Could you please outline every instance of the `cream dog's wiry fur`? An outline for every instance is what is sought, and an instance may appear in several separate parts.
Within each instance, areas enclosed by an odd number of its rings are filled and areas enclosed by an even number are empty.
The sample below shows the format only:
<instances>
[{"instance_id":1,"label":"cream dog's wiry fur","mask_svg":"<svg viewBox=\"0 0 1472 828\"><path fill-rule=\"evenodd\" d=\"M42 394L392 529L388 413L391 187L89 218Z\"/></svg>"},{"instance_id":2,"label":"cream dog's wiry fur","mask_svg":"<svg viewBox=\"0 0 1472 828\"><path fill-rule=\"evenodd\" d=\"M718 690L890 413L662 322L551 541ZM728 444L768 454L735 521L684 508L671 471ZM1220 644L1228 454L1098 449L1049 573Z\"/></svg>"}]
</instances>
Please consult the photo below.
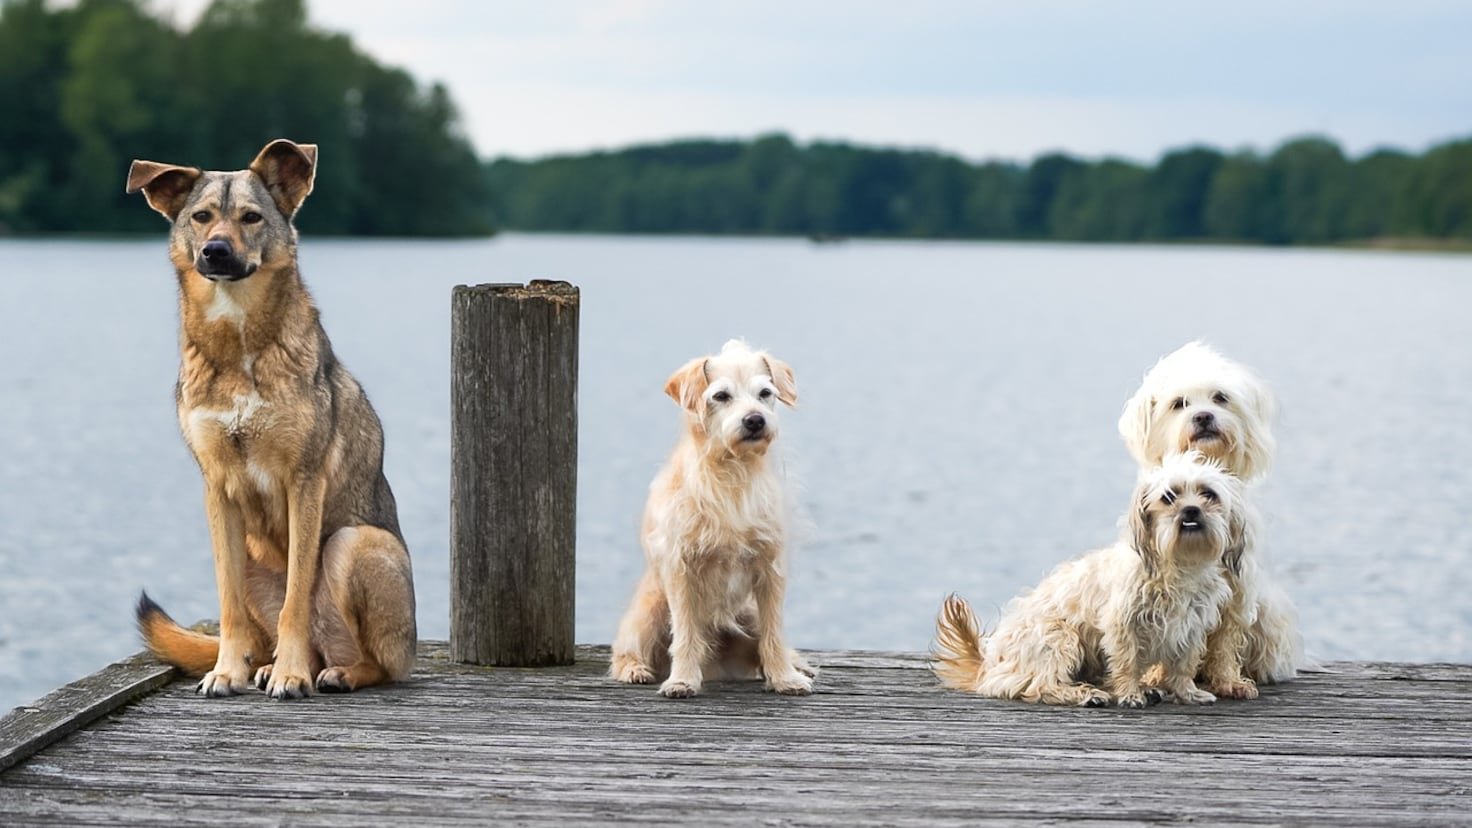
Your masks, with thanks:
<instances>
[{"instance_id":1,"label":"cream dog's wiry fur","mask_svg":"<svg viewBox=\"0 0 1472 828\"><path fill-rule=\"evenodd\" d=\"M641 532L648 566L614 641L610 675L626 683L649 683L668 671L660 692L667 697L688 697L700 692L703 678L712 671L749 678L759 669L771 691L802 696L811 692L814 670L784 642L782 624L788 508L769 450L777 436L777 403L796 404L797 396L792 370L784 362L732 339L718 355L691 360L670 377L664 391L685 409L685 433L651 485Z\"/></svg>"},{"instance_id":2,"label":"cream dog's wiry fur","mask_svg":"<svg viewBox=\"0 0 1472 828\"><path fill-rule=\"evenodd\" d=\"M1227 471L1249 484L1265 477L1275 451L1271 426L1276 404L1266 385L1250 370L1200 342L1191 342L1162 358L1144 377L1141 386L1126 404L1118 424L1120 433L1143 472L1170 453L1192 449L1221 462ZM1221 625L1210 637L1201 677L1214 694L1237 698L1256 698L1256 682L1271 683L1290 680L1304 660L1292 602L1263 572L1257 546L1258 522L1251 513L1240 555L1229 556L1226 561L1233 597L1224 611Z\"/></svg>"},{"instance_id":3,"label":"cream dog's wiry fur","mask_svg":"<svg viewBox=\"0 0 1472 828\"><path fill-rule=\"evenodd\" d=\"M1034 589L1011 602L994 632L983 635L967 602L952 594L938 616L934 671L946 686L992 697L1066 705L1144 707L1148 690L1164 689L1180 704L1214 703L1216 697L1193 683L1210 631L1216 627L1230 592L1221 560L1240 541L1246 519L1241 510L1240 481L1195 451L1172 456L1142 478L1134 490L1125 533L1115 544L1060 565ZM1165 671L1154 687L1142 681L1147 667L1163 663Z\"/></svg>"}]
</instances>

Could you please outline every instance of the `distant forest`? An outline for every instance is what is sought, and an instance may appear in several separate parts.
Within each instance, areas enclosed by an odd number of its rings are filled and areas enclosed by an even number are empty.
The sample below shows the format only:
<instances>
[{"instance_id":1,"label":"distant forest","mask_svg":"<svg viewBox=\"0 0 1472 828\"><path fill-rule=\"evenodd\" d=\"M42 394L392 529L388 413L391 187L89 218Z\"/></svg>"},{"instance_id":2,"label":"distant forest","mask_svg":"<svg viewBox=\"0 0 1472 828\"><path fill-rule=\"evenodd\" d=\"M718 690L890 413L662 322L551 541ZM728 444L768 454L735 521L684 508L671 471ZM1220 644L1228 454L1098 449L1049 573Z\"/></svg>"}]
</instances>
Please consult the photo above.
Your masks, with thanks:
<instances>
[{"instance_id":1,"label":"distant forest","mask_svg":"<svg viewBox=\"0 0 1472 828\"><path fill-rule=\"evenodd\" d=\"M491 226L481 161L459 130L456 109L443 86L420 87L406 71L381 66L355 48L349 38L309 28L304 0L215 0L193 26L183 31L156 17L138 0L82 0L70 8L38 0L5 0L0 7L0 233L160 231L162 223L137 195L123 195L128 164L136 158L230 170L244 168L268 140L280 137L321 145L315 190L297 221L305 233L366 235L461 235L489 233Z\"/></svg>"},{"instance_id":2,"label":"distant forest","mask_svg":"<svg viewBox=\"0 0 1472 828\"><path fill-rule=\"evenodd\" d=\"M1472 139L1446 143L1417 155L1387 149L1350 159L1328 138L1291 140L1267 155L1192 147L1168 153L1153 165L1048 154L1027 163L973 162L938 152L863 147L835 142L798 143L781 134L746 140L694 140L532 160L481 161L462 132L451 94L441 85L421 86L404 70L379 65L344 36L309 27L306 0L214 0L198 21L185 29L155 15L144 0L81 0L70 6L40 0L0 0L0 234L157 232L160 220L137 197L122 194L127 165L134 157L220 169L242 169L266 141L279 136L322 145L316 188L298 220L305 233L347 235L484 235L496 228L533 231L747 234L1122 241L1208 240L1278 244L1322 244L1391 238L1472 244Z\"/></svg>"},{"instance_id":3,"label":"distant forest","mask_svg":"<svg viewBox=\"0 0 1472 828\"><path fill-rule=\"evenodd\" d=\"M520 230L665 233L764 234L1110 241L1169 241L1206 240L1276 244L1319 244L1388 238L1472 241L1472 139L1446 143L1418 156L1386 149L1352 160L1330 139L1304 138L1287 142L1268 155L1191 147L1167 153L1153 167L1115 159L1088 161L1061 154L1042 155L1028 165L1003 162L973 163L938 152L869 148L840 143L799 144L780 134L749 141L686 141L529 161L499 160L487 165L496 224Z\"/></svg>"}]
</instances>

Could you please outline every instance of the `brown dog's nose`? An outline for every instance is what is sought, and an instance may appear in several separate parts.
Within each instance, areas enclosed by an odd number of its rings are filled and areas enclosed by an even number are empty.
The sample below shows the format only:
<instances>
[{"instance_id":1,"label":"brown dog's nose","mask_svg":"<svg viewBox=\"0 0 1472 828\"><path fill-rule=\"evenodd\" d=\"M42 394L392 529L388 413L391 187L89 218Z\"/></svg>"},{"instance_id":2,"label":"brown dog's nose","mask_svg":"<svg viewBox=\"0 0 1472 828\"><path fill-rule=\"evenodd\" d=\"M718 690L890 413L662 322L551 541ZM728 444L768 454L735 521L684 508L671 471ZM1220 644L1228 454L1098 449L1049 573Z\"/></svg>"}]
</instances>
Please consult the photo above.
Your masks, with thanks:
<instances>
[{"instance_id":1,"label":"brown dog's nose","mask_svg":"<svg viewBox=\"0 0 1472 828\"><path fill-rule=\"evenodd\" d=\"M762 432L766 426L766 422L765 418L762 414L753 412L745 416L742 421L744 428L749 432L755 434Z\"/></svg>"},{"instance_id":2,"label":"brown dog's nose","mask_svg":"<svg viewBox=\"0 0 1472 828\"><path fill-rule=\"evenodd\" d=\"M223 262L228 260L234 255L230 243L221 239L214 239L206 242L200 253L207 262Z\"/></svg>"},{"instance_id":3,"label":"brown dog's nose","mask_svg":"<svg viewBox=\"0 0 1472 828\"><path fill-rule=\"evenodd\" d=\"M1211 426L1214 422L1214 415L1208 411L1202 411L1194 414L1192 420L1195 425L1202 427Z\"/></svg>"}]
</instances>

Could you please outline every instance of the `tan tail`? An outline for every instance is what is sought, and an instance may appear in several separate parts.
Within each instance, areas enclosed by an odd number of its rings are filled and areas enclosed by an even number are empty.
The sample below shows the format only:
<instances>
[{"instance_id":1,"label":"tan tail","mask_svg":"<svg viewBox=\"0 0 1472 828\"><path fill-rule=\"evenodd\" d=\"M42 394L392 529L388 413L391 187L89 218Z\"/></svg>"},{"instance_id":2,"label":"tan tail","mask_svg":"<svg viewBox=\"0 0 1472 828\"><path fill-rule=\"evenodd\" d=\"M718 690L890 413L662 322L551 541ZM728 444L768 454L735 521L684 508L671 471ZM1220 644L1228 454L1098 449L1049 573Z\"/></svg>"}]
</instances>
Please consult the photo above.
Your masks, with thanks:
<instances>
[{"instance_id":1,"label":"tan tail","mask_svg":"<svg viewBox=\"0 0 1472 828\"><path fill-rule=\"evenodd\" d=\"M982 675L983 661L981 650L982 635L972 610L964 599L953 593L946 599L937 618L936 643L932 650L932 669L943 685L954 689L973 691Z\"/></svg>"},{"instance_id":2,"label":"tan tail","mask_svg":"<svg viewBox=\"0 0 1472 828\"><path fill-rule=\"evenodd\" d=\"M189 630L179 625L157 604L144 592L140 597L136 612L138 628L147 646L156 657L192 676L202 676L214 667L218 658L219 644L218 638Z\"/></svg>"}]
</instances>

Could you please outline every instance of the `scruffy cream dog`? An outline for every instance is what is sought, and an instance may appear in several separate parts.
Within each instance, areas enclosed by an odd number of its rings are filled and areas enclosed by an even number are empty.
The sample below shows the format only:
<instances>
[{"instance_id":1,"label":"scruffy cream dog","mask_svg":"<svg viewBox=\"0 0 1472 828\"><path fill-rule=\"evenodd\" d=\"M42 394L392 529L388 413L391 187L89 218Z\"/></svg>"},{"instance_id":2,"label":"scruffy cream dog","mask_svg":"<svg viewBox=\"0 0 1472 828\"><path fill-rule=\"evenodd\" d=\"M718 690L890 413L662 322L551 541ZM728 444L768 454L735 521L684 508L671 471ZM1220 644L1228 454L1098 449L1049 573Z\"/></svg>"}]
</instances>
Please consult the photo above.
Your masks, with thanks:
<instances>
[{"instance_id":1,"label":"scruffy cream dog","mask_svg":"<svg viewBox=\"0 0 1472 828\"><path fill-rule=\"evenodd\" d=\"M1113 545L1060 565L1031 591L1011 601L995 631L983 635L967 602L954 594L946 601L938 618L934 670L945 686L993 697L1063 705L1143 707L1149 690L1164 689L1179 704L1209 704L1217 698L1194 683L1210 631L1216 627L1230 592L1221 559L1239 542L1246 521L1240 510L1241 483L1213 461L1191 452L1172 456L1142 478L1135 489L1123 537ZM1142 681L1147 668L1158 663L1166 668L1156 687Z\"/></svg>"},{"instance_id":2,"label":"scruffy cream dog","mask_svg":"<svg viewBox=\"0 0 1472 828\"><path fill-rule=\"evenodd\" d=\"M1192 449L1219 461L1228 472L1249 484L1266 476L1275 449L1271 426L1276 405L1268 387L1249 369L1200 342L1191 342L1162 358L1144 377L1141 385L1125 406L1117 427L1128 448L1143 471L1160 462L1166 454ZM1239 698L1256 698L1256 682L1271 683L1290 680L1303 659L1295 612L1289 598L1265 576L1255 550L1259 522L1250 510L1241 551L1225 559L1232 595L1219 628L1212 633L1200 677L1215 695Z\"/></svg>"},{"instance_id":3,"label":"scruffy cream dog","mask_svg":"<svg viewBox=\"0 0 1472 828\"><path fill-rule=\"evenodd\" d=\"M717 355L692 359L670 377L664 391L685 409L685 430L673 453L652 482L641 529L647 568L614 641L610 675L621 682L649 683L669 671L659 692L670 699L697 695L706 675L717 672L736 677L765 676L767 688L783 694L810 694L815 671L784 642L782 622L788 509L769 450L777 436L777 403L795 405L797 396L792 369L782 361L733 339Z\"/></svg>"}]
</instances>

